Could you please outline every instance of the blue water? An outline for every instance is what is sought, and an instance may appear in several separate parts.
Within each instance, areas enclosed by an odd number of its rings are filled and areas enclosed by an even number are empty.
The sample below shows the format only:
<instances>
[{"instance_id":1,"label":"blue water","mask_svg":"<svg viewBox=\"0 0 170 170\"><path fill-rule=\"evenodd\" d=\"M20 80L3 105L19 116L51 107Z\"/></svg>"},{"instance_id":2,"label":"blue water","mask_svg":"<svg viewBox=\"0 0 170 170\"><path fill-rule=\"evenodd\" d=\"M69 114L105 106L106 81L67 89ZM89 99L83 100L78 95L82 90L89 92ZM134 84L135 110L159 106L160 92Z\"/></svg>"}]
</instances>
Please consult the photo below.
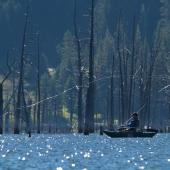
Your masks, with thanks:
<instances>
[{"instance_id":1,"label":"blue water","mask_svg":"<svg viewBox=\"0 0 170 170\"><path fill-rule=\"evenodd\" d=\"M74 134L68 135L34 135L30 138L24 135L15 136L11 135L0 136L0 170L15 170L22 169L31 170L35 169L48 170L112 170L122 170L126 169L130 170L137 169L170 170L170 134L159 134L153 138L149 139L139 139L135 138L121 139L112 139L105 136L94 135L86 136Z\"/></svg>"}]
</instances>

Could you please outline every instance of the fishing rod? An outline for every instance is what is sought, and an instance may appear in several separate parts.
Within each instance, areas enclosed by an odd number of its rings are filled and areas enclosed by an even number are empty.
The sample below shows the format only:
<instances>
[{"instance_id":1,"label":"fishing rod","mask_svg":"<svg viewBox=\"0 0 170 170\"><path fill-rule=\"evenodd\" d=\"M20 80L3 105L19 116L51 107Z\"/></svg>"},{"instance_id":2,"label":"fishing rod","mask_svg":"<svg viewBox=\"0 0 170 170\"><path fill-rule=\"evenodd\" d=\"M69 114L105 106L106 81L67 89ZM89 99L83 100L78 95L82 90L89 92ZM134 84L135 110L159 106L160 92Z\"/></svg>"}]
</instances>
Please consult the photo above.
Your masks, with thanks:
<instances>
[{"instance_id":1,"label":"fishing rod","mask_svg":"<svg viewBox=\"0 0 170 170\"><path fill-rule=\"evenodd\" d=\"M146 103L142 105L137 112L138 113L139 113L145 108L146 104Z\"/></svg>"}]
</instances>

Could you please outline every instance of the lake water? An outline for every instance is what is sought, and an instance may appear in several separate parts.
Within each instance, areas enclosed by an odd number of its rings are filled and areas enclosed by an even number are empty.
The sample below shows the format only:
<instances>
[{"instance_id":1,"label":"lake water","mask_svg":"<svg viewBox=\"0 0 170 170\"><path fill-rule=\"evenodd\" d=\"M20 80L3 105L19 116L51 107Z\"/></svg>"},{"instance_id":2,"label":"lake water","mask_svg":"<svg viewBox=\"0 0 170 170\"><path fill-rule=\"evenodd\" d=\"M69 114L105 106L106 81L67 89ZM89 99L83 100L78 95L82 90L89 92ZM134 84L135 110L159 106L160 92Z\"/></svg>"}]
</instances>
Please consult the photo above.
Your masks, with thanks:
<instances>
[{"instance_id":1,"label":"lake water","mask_svg":"<svg viewBox=\"0 0 170 170\"><path fill-rule=\"evenodd\" d=\"M67 135L34 135L30 138L24 135L10 135L0 136L0 170L16 170L20 169L25 170L32 170L36 169L47 170L111 170L137 169L170 170L170 134L158 134L153 138L149 139L139 139L135 138L121 139L112 139L105 136L94 135L86 136L74 134Z\"/></svg>"}]
</instances>

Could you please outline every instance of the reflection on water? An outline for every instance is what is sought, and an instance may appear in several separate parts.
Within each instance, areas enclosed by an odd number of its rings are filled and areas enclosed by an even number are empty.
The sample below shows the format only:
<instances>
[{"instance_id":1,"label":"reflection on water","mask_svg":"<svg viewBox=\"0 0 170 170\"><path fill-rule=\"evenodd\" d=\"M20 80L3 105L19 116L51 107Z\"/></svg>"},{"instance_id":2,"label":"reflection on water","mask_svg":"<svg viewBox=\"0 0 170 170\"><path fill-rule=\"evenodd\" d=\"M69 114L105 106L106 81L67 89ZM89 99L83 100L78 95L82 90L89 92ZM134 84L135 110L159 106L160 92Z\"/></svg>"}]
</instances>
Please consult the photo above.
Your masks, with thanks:
<instances>
[{"instance_id":1,"label":"reflection on water","mask_svg":"<svg viewBox=\"0 0 170 170\"><path fill-rule=\"evenodd\" d=\"M11 169L30 169L53 170L71 170L69 169L78 170L95 170L102 169L100 170L125 169L157 169L170 170L170 134L160 134L150 139L140 139L136 138L130 139L131 138L123 139L112 139L105 136L93 135L87 136L72 134L69 135L34 135L30 138L24 135L10 135L0 136L0 170Z\"/></svg>"}]
</instances>

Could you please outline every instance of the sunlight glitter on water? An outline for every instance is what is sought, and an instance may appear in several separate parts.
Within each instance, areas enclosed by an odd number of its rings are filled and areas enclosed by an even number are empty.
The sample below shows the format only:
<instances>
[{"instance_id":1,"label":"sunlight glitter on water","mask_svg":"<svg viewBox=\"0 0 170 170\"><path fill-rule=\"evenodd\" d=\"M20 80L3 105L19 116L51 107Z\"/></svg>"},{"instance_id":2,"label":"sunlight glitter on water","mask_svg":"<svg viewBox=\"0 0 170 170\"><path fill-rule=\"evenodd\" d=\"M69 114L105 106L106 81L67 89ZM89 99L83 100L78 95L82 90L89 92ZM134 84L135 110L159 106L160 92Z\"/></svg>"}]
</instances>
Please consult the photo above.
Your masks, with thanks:
<instances>
[{"instance_id":1,"label":"sunlight glitter on water","mask_svg":"<svg viewBox=\"0 0 170 170\"><path fill-rule=\"evenodd\" d=\"M5 156L7 155L2 155L3 158L7 157Z\"/></svg>"},{"instance_id":2,"label":"sunlight glitter on water","mask_svg":"<svg viewBox=\"0 0 170 170\"><path fill-rule=\"evenodd\" d=\"M152 139L112 139L105 136L93 135L86 137L82 135L69 135L33 135L31 139L24 135L15 136L13 135L9 135L1 136L0 145L1 150L0 151L1 156L0 163L4 169L18 169L15 167L19 167L22 169L39 169L44 170L48 169L53 170L63 170L74 169L76 170L99 169L99 166L103 170L113 169L118 170L127 168L131 170L140 169L158 169L156 168L168 170L170 169L170 153L169 149L170 143L170 135L159 135Z\"/></svg>"},{"instance_id":3,"label":"sunlight glitter on water","mask_svg":"<svg viewBox=\"0 0 170 170\"><path fill-rule=\"evenodd\" d=\"M57 167L56 170L64 170L60 167Z\"/></svg>"},{"instance_id":4,"label":"sunlight glitter on water","mask_svg":"<svg viewBox=\"0 0 170 170\"><path fill-rule=\"evenodd\" d=\"M146 168L143 166L139 166L139 169L142 170Z\"/></svg>"},{"instance_id":5,"label":"sunlight glitter on water","mask_svg":"<svg viewBox=\"0 0 170 170\"><path fill-rule=\"evenodd\" d=\"M75 164L71 164L72 167L75 167Z\"/></svg>"}]
</instances>

